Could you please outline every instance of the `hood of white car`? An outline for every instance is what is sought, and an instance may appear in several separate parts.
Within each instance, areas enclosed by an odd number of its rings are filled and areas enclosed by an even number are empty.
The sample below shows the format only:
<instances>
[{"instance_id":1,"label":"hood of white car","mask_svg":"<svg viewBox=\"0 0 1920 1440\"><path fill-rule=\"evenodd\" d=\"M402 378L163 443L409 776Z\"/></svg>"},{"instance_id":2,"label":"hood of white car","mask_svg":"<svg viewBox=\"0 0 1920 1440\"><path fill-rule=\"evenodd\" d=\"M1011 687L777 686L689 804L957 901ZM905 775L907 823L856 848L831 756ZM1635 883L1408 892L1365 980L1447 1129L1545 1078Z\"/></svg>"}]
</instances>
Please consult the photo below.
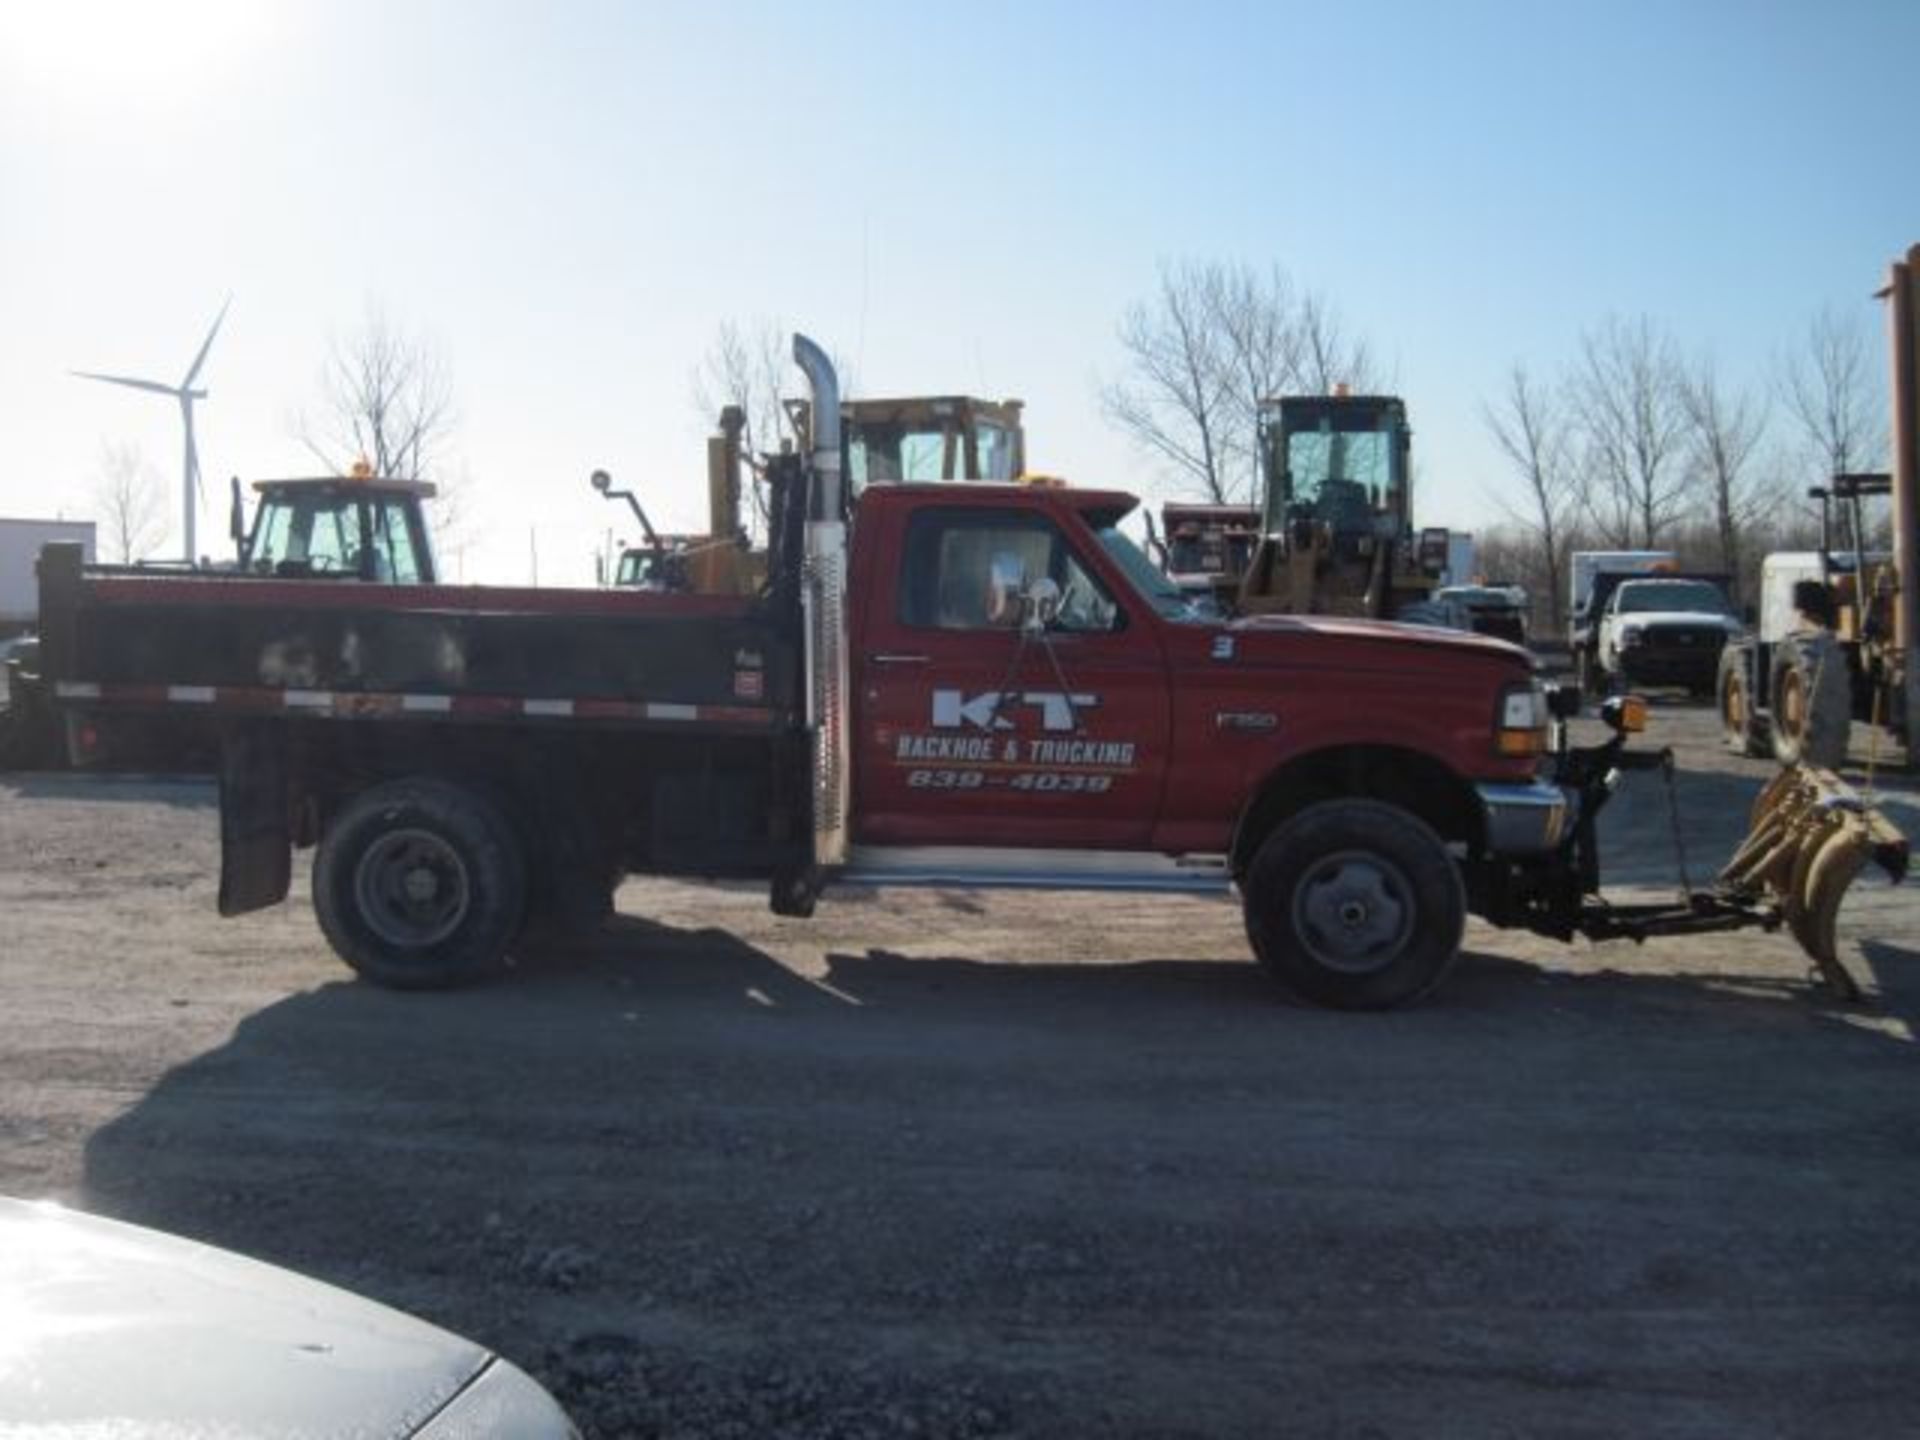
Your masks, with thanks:
<instances>
[{"instance_id":1,"label":"hood of white car","mask_svg":"<svg viewBox=\"0 0 1920 1440\"><path fill-rule=\"evenodd\" d=\"M0 1198L0 1432L72 1436L390 1437L411 1435L489 1367L491 1354L472 1342L350 1293L211 1246L46 1205Z\"/></svg>"}]
</instances>

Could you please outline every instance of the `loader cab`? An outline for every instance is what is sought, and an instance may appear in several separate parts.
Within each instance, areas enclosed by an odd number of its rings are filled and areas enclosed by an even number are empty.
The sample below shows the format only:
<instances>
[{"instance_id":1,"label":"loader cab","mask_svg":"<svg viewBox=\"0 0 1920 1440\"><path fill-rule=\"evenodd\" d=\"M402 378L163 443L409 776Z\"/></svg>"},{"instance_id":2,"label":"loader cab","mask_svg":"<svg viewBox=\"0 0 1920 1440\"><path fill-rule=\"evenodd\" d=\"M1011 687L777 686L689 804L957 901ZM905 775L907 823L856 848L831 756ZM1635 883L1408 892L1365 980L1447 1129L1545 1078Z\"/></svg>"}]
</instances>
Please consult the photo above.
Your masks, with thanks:
<instances>
[{"instance_id":1,"label":"loader cab","mask_svg":"<svg viewBox=\"0 0 1920 1440\"><path fill-rule=\"evenodd\" d=\"M232 529L238 543L238 568L249 574L399 584L434 584L438 577L423 505L436 491L429 482L356 475L254 482L258 500L248 527L237 479L234 484Z\"/></svg>"},{"instance_id":2,"label":"loader cab","mask_svg":"<svg viewBox=\"0 0 1920 1440\"><path fill-rule=\"evenodd\" d=\"M1405 532L1410 514L1408 467L1411 434L1403 401L1392 396L1357 396L1340 393L1326 396L1291 396L1262 402L1259 418L1259 441L1264 489L1263 525L1274 535L1302 522L1329 527L1336 542L1377 534L1389 525L1394 537Z\"/></svg>"},{"instance_id":3,"label":"loader cab","mask_svg":"<svg viewBox=\"0 0 1920 1440\"><path fill-rule=\"evenodd\" d=\"M1240 588L1237 607L1245 613L1287 612L1433 621L1431 594L1447 567L1453 537L1444 529L1413 530L1410 491L1410 429L1403 400L1393 396L1356 396L1340 390L1325 396L1287 396L1260 402L1257 439L1262 497L1260 540Z\"/></svg>"},{"instance_id":4,"label":"loader cab","mask_svg":"<svg viewBox=\"0 0 1920 1440\"><path fill-rule=\"evenodd\" d=\"M869 483L951 480L1011 481L1025 472L1022 401L987 401L964 395L849 401L842 405L844 458L851 494L856 495Z\"/></svg>"}]
</instances>

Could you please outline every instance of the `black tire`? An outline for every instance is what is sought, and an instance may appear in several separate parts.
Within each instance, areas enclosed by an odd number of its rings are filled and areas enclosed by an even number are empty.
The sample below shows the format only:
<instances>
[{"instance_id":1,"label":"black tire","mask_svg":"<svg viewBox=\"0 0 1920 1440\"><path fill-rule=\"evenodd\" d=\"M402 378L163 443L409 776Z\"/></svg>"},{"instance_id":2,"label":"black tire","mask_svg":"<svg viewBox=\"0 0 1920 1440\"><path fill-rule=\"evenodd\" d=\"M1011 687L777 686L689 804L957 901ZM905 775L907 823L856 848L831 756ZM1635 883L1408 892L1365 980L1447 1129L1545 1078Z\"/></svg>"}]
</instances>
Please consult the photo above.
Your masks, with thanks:
<instances>
[{"instance_id":1,"label":"black tire","mask_svg":"<svg viewBox=\"0 0 1920 1440\"><path fill-rule=\"evenodd\" d=\"M1733 753L1763 759L1769 752L1766 717L1757 713L1749 675L1750 653L1730 646L1722 652L1718 666L1717 701L1725 742Z\"/></svg>"},{"instance_id":2,"label":"black tire","mask_svg":"<svg viewBox=\"0 0 1920 1440\"><path fill-rule=\"evenodd\" d=\"M1464 930L1466 902L1459 871L1439 836L1421 820L1392 805L1370 800L1334 800L1313 805L1286 821L1262 843L1243 879L1245 922L1255 954L1267 974L1314 1003L1345 1009L1383 1009L1415 1001L1438 985L1456 957Z\"/></svg>"},{"instance_id":3,"label":"black tire","mask_svg":"<svg viewBox=\"0 0 1920 1440\"><path fill-rule=\"evenodd\" d=\"M1845 763L1850 735L1852 695L1846 656L1830 632L1816 631L1790 635L1775 645L1770 680L1771 737L1774 756L1783 765L1803 763L1834 769Z\"/></svg>"},{"instance_id":4,"label":"black tire","mask_svg":"<svg viewBox=\"0 0 1920 1440\"><path fill-rule=\"evenodd\" d=\"M499 970L520 927L526 903L526 867L515 834L492 803L472 791L446 781L422 777L386 783L358 796L332 820L316 849L312 886L316 916L334 951L360 975L380 985L401 989L446 988L479 980Z\"/></svg>"}]
</instances>

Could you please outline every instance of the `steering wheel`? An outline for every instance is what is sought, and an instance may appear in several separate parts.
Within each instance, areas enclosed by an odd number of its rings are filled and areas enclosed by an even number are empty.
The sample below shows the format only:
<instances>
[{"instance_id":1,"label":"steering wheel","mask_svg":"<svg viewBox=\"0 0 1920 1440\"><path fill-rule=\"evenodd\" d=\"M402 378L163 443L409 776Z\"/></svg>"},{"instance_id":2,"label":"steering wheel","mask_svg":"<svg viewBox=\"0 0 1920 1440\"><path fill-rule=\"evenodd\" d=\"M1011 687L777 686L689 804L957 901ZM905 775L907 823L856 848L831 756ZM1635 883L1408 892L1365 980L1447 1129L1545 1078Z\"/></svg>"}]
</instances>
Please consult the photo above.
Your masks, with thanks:
<instances>
[{"instance_id":1,"label":"steering wheel","mask_svg":"<svg viewBox=\"0 0 1920 1440\"><path fill-rule=\"evenodd\" d=\"M335 557L324 554L308 556L308 563L311 570L316 573L327 573L333 571L336 567Z\"/></svg>"}]
</instances>

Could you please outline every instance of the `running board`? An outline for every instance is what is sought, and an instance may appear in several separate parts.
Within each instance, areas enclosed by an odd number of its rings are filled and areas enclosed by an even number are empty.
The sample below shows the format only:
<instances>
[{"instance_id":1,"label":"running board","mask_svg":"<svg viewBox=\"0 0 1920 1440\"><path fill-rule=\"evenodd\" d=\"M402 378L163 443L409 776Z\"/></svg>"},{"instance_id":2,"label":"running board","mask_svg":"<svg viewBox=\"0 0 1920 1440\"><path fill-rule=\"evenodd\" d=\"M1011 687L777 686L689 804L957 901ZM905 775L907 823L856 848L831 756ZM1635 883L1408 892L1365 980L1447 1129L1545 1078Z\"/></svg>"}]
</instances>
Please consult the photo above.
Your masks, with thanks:
<instances>
[{"instance_id":1,"label":"running board","mask_svg":"<svg viewBox=\"0 0 1920 1440\"><path fill-rule=\"evenodd\" d=\"M853 846L845 866L833 873L830 884L979 889L1042 889L1149 892L1226 895L1232 884L1225 857L1220 855L1168 855L1146 852L933 846Z\"/></svg>"}]
</instances>

